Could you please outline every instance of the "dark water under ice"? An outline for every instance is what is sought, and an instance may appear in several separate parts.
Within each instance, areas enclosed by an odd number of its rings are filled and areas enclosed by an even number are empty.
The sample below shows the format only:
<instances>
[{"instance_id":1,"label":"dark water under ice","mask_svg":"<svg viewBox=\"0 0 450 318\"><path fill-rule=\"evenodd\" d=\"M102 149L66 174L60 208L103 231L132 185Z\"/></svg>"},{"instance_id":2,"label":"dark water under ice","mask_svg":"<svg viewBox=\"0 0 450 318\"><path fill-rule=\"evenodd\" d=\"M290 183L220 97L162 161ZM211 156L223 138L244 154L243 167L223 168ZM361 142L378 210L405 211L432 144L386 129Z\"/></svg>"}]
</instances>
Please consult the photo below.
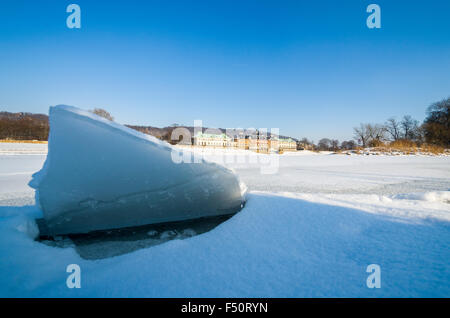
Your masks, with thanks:
<instances>
[{"instance_id":1,"label":"dark water under ice","mask_svg":"<svg viewBox=\"0 0 450 318\"><path fill-rule=\"evenodd\" d=\"M184 239L210 231L233 216L235 214L203 218L194 220L173 222L118 229L91 232L87 234L76 234L52 237L41 235L37 240L47 245L64 248L69 247L73 247L82 258L91 260L100 259L117 256L133 252L140 249L158 245L174 239ZM37 222L42 234L45 233L45 223L41 218Z\"/></svg>"}]
</instances>

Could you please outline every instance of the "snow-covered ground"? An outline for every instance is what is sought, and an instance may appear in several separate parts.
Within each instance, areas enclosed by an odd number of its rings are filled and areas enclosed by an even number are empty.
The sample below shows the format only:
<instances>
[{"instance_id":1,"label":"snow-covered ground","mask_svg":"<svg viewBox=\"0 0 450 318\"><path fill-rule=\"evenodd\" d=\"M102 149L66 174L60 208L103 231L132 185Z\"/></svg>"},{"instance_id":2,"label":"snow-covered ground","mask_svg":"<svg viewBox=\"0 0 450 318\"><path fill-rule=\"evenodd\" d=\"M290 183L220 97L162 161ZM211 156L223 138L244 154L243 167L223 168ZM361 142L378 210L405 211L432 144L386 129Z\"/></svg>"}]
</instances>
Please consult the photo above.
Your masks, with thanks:
<instances>
[{"instance_id":1,"label":"snow-covered ground","mask_svg":"<svg viewBox=\"0 0 450 318\"><path fill-rule=\"evenodd\" d=\"M193 237L189 235L154 246L136 241L132 252L113 257L91 260L81 257L78 248L69 242L62 248L34 241L37 231L34 219L43 215L34 205L34 191L27 186L32 174L40 169L45 159L45 145L21 144L0 144L0 297L96 297L100 296L185 297L450 297L450 157L414 156L354 156L307 153L289 153L276 157L252 153L207 151L210 160L222 161L236 172L249 189L248 202L242 211L210 231ZM81 289L69 289L66 285L66 266L77 263L81 269ZM381 289L369 289L366 285L368 264L378 264L381 269ZM261 165L274 165L274 173L262 173ZM117 242L112 242L107 248L121 248ZM109 242L101 242L97 247L100 251Z\"/></svg>"},{"instance_id":2,"label":"snow-covered ground","mask_svg":"<svg viewBox=\"0 0 450 318\"><path fill-rule=\"evenodd\" d=\"M13 142L15 143L4 142L0 142L0 155L14 155L25 154L29 155L34 154L40 155L47 154L48 145L45 143L21 143Z\"/></svg>"}]
</instances>

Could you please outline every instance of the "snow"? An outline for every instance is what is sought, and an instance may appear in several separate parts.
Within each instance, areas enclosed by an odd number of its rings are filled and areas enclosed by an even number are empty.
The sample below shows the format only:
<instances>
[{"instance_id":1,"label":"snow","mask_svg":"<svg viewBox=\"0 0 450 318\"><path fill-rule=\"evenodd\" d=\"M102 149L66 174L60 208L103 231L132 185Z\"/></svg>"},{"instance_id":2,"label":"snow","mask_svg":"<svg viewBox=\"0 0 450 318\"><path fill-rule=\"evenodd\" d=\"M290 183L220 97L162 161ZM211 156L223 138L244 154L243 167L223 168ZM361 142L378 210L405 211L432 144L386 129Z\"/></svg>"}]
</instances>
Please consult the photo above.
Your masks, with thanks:
<instances>
[{"instance_id":1,"label":"snow","mask_svg":"<svg viewBox=\"0 0 450 318\"><path fill-rule=\"evenodd\" d=\"M50 130L48 155L43 169L33 176L30 186L36 190L36 198L43 212L50 234L86 233L92 231L191 219L230 213L240 210L243 199L238 178L229 170L217 164L201 161L197 163L178 163L171 159L175 150L168 144L88 112L69 106L60 105L50 108Z\"/></svg>"},{"instance_id":2,"label":"snow","mask_svg":"<svg viewBox=\"0 0 450 318\"><path fill-rule=\"evenodd\" d=\"M208 152L204 155L206 159L225 165L236 172L244 183L252 190L275 192L316 193L381 194L385 195L418 192L445 191L449 190L450 170L450 156L363 156L357 155L353 156L308 152L294 152L281 155L266 155L249 152L227 152L221 153L219 148ZM261 175L268 166L275 166L268 174Z\"/></svg>"},{"instance_id":3,"label":"snow","mask_svg":"<svg viewBox=\"0 0 450 318\"><path fill-rule=\"evenodd\" d=\"M235 171L249 189L247 204L242 211L208 232L197 235L192 229L182 233L144 232L150 241L158 235L173 239L157 245L139 245L141 241L125 243L134 245L132 252L101 259L85 259L80 256L79 247L66 239L51 246L32 240L38 234L34 219L43 216L42 211L33 205L33 192L26 185L31 173L43 164L45 157L36 155L0 156L0 236L0 296L7 297L291 297L450 297L450 158L442 156L352 156L309 153L287 153L280 156L277 173L261 174L260 159L268 155L241 153L243 161L238 161L236 152L224 151L220 160L229 162L227 166ZM381 269L381 289L366 288L366 267L371 264L379 264ZM81 289L66 288L66 266L77 263L81 269ZM121 242L110 242L107 248L126 249ZM99 250L104 249L108 242L97 244ZM222 152L215 150L215 156L220 157Z\"/></svg>"},{"instance_id":4,"label":"snow","mask_svg":"<svg viewBox=\"0 0 450 318\"><path fill-rule=\"evenodd\" d=\"M33 154L40 155L47 155L47 143L18 143L0 142L0 155L18 155L22 154L29 155Z\"/></svg>"},{"instance_id":5,"label":"snow","mask_svg":"<svg viewBox=\"0 0 450 318\"><path fill-rule=\"evenodd\" d=\"M34 204L34 190L26 186L31 179L32 174L40 169L45 159L45 155L0 155L0 206L29 204L30 205ZM0 148L5 144L0 143ZM30 144L26 144L27 148Z\"/></svg>"}]
</instances>

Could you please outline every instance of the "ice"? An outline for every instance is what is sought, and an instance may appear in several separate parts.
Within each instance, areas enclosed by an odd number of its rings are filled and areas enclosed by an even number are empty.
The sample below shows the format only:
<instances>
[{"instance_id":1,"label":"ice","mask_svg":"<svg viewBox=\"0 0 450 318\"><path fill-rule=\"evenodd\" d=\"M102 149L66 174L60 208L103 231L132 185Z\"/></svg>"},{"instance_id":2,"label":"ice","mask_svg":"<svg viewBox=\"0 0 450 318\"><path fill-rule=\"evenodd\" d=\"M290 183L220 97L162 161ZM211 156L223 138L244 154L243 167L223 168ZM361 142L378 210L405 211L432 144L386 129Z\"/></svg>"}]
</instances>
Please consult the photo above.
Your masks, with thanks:
<instances>
[{"instance_id":1,"label":"ice","mask_svg":"<svg viewBox=\"0 0 450 318\"><path fill-rule=\"evenodd\" d=\"M303 152L280 155L279 172L273 175L261 175L258 166L246 160L244 164L234 164L236 172L250 189L245 209L206 233L195 229L197 236L172 239L156 246L146 241L157 241L165 229L156 232L144 231L142 240L121 242L115 240L98 242L82 254L79 246L61 241L51 246L32 240L36 233L34 219L42 217L42 211L29 203L31 194L25 182L31 176L15 172L28 173L43 164L43 155L0 156L0 191L5 197L0 203L0 296L5 297L292 297L450 297L450 191L450 157L418 156L360 156L332 155ZM78 264L81 269L82 289L68 289L66 267L70 264ZM368 264L379 264L381 269L381 289L369 289L366 285ZM235 156L235 152L227 151L227 156ZM11 182L18 186L10 189Z\"/></svg>"},{"instance_id":2,"label":"ice","mask_svg":"<svg viewBox=\"0 0 450 318\"><path fill-rule=\"evenodd\" d=\"M154 237L159 234L158 233L156 230L150 230L152 231L148 231L147 234L147 235L151 237Z\"/></svg>"},{"instance_id":3,"label":"ice","mask_svg":"<svg viewBox=\"0 0 450 318\"><path fill-rule=\"evenodd\" d=\"M405 199L422 201L433 202L439 202L450 203L450 191L436 191L434 192L418 193L402 194L396 195L395 198L400 199Z\"/></svg>"},{"instance_id":4,"label":"ice","mask_svg":"<svg viewBox=\"0 0 450 318\"><path fill-rule=\"evenodd\" d=\"M178 234L175 231L169 230L170 231L166 231L161 234L160 238L162 239L166 239L175 237Z\"/></svg>"},{"instance_id":5,"label":"ice","mask_svg":"<svg viewBox=\"0 0 450 318\"><path fill-rule=\"evenodd\" d=\"M41 171L33 175L30 186L36 190L36 200L43 212L50 234L86 233L92 231L200 218L237 212L243 203L243 196L237 176L228 169L219 165L202 160L198 163L177 163L172 160L173 149L170 145L155 138L138 132L85 111L69 106L60 105L50 108L50 132L47 158Z\"/></svg>"},{"instance_id":6,"label":"ice","mask_svg":"<svg viewBox=\"0 0 450 318\"><path fill-rule=\"evenodd\" d=\"M293 196L251 192L244 210L209 232L183 240L176 239L157 246L136 250L132 253L95 261L83 259L71 247L63 248L50 247L34 241L19 229L38 213L31 207L11 207L0 210L0 296L5 297L269 297L450 297L450 291L450 224L440 218L440 214L449 213L448 204L441 203L432 210L424 204L421 209L424 213L437 215L433 220L398 214L414 204L392 206L384 212L367 213L351 203L358 197L360 202L367 201L365 195L356 195L348 200L348 207L322 202L321 198L313 194L307 200ZM68 264L78 264L82 272L82 288L77 290L67 288L65 283L68 275L65 270ZM368 264L380 264L381 272L381 289L369 289L366 285ZM118 249L120 245L99 244L98 249ZM334 199L339 200L341 195L335 195ZM5 213L8 208L14 213Z\"/></svg>"}]
</instances>

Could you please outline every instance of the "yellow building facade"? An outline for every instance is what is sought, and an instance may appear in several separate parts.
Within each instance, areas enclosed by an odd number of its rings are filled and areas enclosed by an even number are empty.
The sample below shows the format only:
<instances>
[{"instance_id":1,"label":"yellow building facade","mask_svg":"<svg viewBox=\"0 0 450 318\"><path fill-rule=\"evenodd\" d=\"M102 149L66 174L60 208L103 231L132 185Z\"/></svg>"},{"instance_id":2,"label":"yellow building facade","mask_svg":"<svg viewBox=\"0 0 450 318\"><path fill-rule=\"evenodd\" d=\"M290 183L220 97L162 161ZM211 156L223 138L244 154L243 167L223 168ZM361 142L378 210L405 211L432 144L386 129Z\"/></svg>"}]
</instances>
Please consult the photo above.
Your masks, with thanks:
<instances>
[{"instance_id":1,"label":"yellow building facade","mask_svg":"<svg viewBox=\"0 0 450 318\"><path fill-rule=\"evenodd\" d=\"M297 151L297 142L289 138L285 139L277 138L259 138L243 137L233 138L224 134L212 134L198 133L194 138L194 145L200 147L225 148L234 148L253 151L263 153L293 151Z\"/></svg>"}]
</instances>

